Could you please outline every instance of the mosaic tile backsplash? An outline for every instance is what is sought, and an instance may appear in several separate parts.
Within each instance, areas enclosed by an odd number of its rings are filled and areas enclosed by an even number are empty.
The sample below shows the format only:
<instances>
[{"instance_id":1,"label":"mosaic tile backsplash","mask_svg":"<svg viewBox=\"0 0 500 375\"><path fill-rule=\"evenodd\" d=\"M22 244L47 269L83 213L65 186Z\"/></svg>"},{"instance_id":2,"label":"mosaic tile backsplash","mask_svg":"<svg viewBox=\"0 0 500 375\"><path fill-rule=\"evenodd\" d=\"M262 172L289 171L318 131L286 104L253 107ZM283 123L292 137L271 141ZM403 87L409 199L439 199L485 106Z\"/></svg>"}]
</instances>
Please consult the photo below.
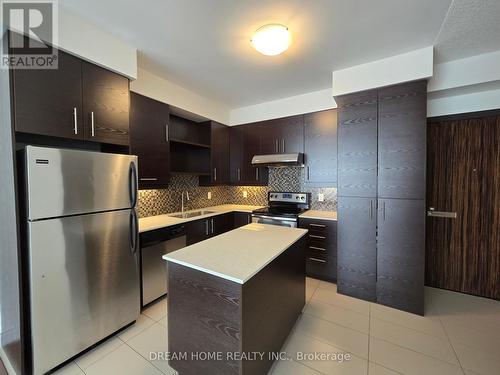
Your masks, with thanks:
<instances>
[{"instance_id":1,"label":"mosaic tile backsplash","mask_svg":"<svg viewBox=\"0 0 500 375\"><path fill-rule=\"evenodd\" d=\"M199 186L198 176L190 175L172 175L168 189L148 190L139 190L138 213L140 217L144 217L181 211L181 196L183 191L189 191L190 200L185 203L185 210L196 209L224 204L267 205L267 191L312 192L311 209L337 211L337 196L335 187L318 188L309 186L305 182L304 168L294 167L286 168L269 168L269 186L265 187L245 186L225 186L203 187ZM325 202L317 202L317 193L324 193ZM208 192L212 193L212 200L207 198ZM243 191L247 191L247 198L243 198Z\"/></svg>"}]
</instances>

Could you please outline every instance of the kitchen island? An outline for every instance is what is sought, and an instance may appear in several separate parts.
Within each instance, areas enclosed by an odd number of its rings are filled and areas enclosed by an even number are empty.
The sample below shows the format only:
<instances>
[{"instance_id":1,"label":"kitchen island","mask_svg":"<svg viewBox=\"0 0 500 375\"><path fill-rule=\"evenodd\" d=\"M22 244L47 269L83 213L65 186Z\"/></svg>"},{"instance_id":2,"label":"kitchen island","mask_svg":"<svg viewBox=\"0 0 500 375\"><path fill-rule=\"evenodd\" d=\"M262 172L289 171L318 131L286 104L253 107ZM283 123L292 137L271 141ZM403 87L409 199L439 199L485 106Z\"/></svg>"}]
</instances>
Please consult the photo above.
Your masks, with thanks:
<instances>
[{"instance_id":1,"label":"kitchen island","mask_svg":"<svg viewBox=\"0 0 500 375\"><path fill-rule=\"evenodd\" d=\"M169 364L182 375L199 374L266 374L299 315L305 303L305 235L308 230L260 224L250 224L166 255L169 276L168 291L168 334Z\"/></svg>"}]
</instances>

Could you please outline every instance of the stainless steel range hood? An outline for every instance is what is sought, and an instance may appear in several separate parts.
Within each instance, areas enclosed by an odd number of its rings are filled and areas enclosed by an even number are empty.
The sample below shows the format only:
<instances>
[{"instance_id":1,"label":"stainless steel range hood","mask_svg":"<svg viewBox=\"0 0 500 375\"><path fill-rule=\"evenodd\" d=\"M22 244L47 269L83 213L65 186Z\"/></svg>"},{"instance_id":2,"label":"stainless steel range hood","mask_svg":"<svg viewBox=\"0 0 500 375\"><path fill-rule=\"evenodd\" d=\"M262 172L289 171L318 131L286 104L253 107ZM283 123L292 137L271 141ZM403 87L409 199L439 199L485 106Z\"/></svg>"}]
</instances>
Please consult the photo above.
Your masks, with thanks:
<instances>
[{"instance_id":1,"label":"stainless steel range hood","mask_svg":"<svg viewBox=\"0 0 500 375\"><path fill-rule=\"evenodd\" d=\"M252 159L252 165L257 166L303 166L304 161L304 157L303 153L288 153L286 154L282 154L260 155L255 155Z\"/></svg>"}]
</instances>

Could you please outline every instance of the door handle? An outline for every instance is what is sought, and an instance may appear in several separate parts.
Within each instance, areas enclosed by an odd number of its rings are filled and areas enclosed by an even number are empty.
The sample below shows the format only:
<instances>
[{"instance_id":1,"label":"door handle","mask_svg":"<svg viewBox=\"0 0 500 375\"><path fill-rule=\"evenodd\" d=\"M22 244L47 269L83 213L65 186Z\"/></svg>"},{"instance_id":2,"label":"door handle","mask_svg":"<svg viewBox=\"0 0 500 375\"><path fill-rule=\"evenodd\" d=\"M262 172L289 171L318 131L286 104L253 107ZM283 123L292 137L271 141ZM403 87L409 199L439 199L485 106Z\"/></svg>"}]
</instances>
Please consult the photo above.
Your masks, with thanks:
<instances>
[{"instance_id":1,"label":"door handle","mask_svg":"<svg viewBox=\"0 0 500 375\"><path fill-rule=\"evenodd\" d=\"M258 182L259 178L259 168L256 168L256 179Z\"/></svg>"},{"instance_id":2,"label":"door handle","mask_svg":"<svg viewBox=\"0 0 500 375\"><path fill-rule=\"evenodd\" d=\"M129 195L130 199L131 207L135 207L137 202L137 172L136 167L134 162L131 162L129 168Z\"/></svg>"},{"instance_id":3,"label":"door handle","mask_svg":"<svg viewBox=\"0 0 500 375\"><path fill-rule=\"evenodd\" d=\"M214 220L212 217L211 222L211 233L213 236L214 232Z\"/></svg>"},{"instance_id":4,"label":"door handle","mask_svg":"<svg viewBox=\"0 0 500 375\"><path fill-rule=\"evenodd\" d=\"M307 180L310 180L310 168L311 167L307 166Z\"/></svg>"},{"instance_id":5,"label":"door handle","mask_svg":"<svg viewBox=\"0 0 500 375\"><path fill-rule=\"evenodd\" d=\"M156 181L159 179L157 178L140 178L140 181Z\"/></svg>"},{"instance_id":6,"label":"door handle","mask_svg":"<svg viewBox=\"0 0 500 375\"><path fill-rule=\"evenodd\" d=\"M214 171L214 181L217 181L217 169L215 166Z\"/></svg>"},{"instance_id":7,"label":"door handle","mask_svg":"<svg viewBox=\"0 0 500 375\"><path fill-rule=\"evenodd\" d=\"M130 213L129 223L130 225L130 243L132 254L136 255L138 244L138 235L139 237L138 230L138 221L137 216L134 209L132 209Z\"/></svg>"},{"instance_id":8,"label":"door handle","mask_svg":"<svg viewBox=\"0 0 500 375\"><path fill-rule=\"evenodd\" d=\"M169 142L169 124L167 124L169 123L165 124L165 141L168 142Z\"/></svg>"},{"instance_id":9,"label":"door handle","mask_svg":"<svg viewBox=\"0 0 500 375\"><path fill-rule=\"evenodd\" d=\"M282 153L285 153L285 140L283 137L282 142Z\"/></svg>"},{"instance_id":10,"label":"door handle","mask_svg":"<svg viewBox=\"0 0 500 375\"><path fill-rule=\"evenodd\" d=\"M314 235L310 234L309 237L311 238L322 239L326 239L326 237L324 236Z\"/></svg>"},{"instance_id":11,"label":"door handle","mask_svg":"<svg viewBox=\"0 0 500 375\"><path fill-rule=\"evenodd\" d=\"M431 207L427 212L427 216L432 217L436 217L449 218L456 219L457 217L457 213L455 212L451 212L435 211L434 208Z\"/></svg>"},{"instance_id":12,"label":"door handle","mask_svg":"<svg viewBox=\"0 0 500 375\"><path fill-rule=\"evenodd\" d=\"M387 203L383 202L382 211L383 209L383 221L387 220L386 219L386 204Z\"/></svg>"},{"instance_id":13,"label":"door handle","mask_svg":"<svg viewBox=\"0 0 500 375\"><path fill-rule=\"evenodd\" d=\"M326 261L321 259L309 257L309 261L310 260L321 263L326 263Z\"/></svg>"},{"instance_id":14,"label":"door handle","mask_svg":"<svg viewBox=\"0 0 500 375\"><path fill-rule=\"evenodd\" d=\"M241 173L240 168L237 168L237 178L239 182L241 179Z\"/></svg>"},{"instance_id":15,"label":"door handle","mask_svg":"<svg viewBox=\"0 0 500 375\"><path fill-rule=\"evenodd\" d=\"M205 227L206 231L206 236L210 235L209 234L209 224L208 220L209 219L205 220L205 225L206 229Z\"/></svg>"},{"instance_id":16,"label":"door handle","mask_svg":"<svg viewBox=\"0 0 500 375\"><path fill-rule=\"evenodd\" d=\"M92 110L91 115L91 136L94 137L95 137L95 126L94 113Z\"/></svg>"},{"instance_id":17,"label":"door handle","mask_svg":"<svg viewBox=\"0 0 500 375\"><path fill-rule=\"evenodd\" d=\"M370 200L370 210L369 215L371 221L373 218L373 202L374 201Z\"/></svg>"},{"instance_id":18,"label":"door handle","mask_svg":"<svg viewBox=\"0 0 500 375\"><path fill-rule=\"evenodd\" d=\"M77 109L75 106L73 109L74 125L74 134L76 135L78 134L78 130L77 115Z\"/></svg>"},{"instance_id":19,"label":"door handle","mask_svg":"<svg viewBox=\"0 0 500 375\"><path fill-rule=\"evenodd\" d=\"M278 140L279 139L275 139L275 153L278 154L279 152L278 147L279 149Z\"/></svg>"}]
</instances>

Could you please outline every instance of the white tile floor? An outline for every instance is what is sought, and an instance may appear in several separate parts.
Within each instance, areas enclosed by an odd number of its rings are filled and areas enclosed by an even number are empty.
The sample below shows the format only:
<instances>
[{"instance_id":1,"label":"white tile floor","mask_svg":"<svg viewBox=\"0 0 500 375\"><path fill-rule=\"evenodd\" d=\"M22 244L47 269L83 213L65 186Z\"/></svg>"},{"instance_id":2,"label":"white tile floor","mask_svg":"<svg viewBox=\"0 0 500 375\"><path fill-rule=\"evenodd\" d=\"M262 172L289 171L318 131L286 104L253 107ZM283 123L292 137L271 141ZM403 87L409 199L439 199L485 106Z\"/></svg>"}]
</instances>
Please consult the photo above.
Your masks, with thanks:
<instances>
[{"instance_id":1,"label":"white tile floor","mask_svg":"<svg viewBox=\"0 0 500 375\"><path fill-rule=\"evenodd\" d=\"M270 373L274 375L346 374L353 375L425 374L500 375L500 302L431 288L426 288L426 316L422 317L337 294L336 285L307 278L307 305L282 349L295 359L297 352L339 353L350 354L352 359L342 362L299 359L292 361L277 362ZM167 338L166 301L163 300L143 312L136 324L58 371L57 375L106 375L110 374L131 375L158 375L175 373L165 361L150 361L149 352L167 351Z\"/></svg>"}]
</instances>

